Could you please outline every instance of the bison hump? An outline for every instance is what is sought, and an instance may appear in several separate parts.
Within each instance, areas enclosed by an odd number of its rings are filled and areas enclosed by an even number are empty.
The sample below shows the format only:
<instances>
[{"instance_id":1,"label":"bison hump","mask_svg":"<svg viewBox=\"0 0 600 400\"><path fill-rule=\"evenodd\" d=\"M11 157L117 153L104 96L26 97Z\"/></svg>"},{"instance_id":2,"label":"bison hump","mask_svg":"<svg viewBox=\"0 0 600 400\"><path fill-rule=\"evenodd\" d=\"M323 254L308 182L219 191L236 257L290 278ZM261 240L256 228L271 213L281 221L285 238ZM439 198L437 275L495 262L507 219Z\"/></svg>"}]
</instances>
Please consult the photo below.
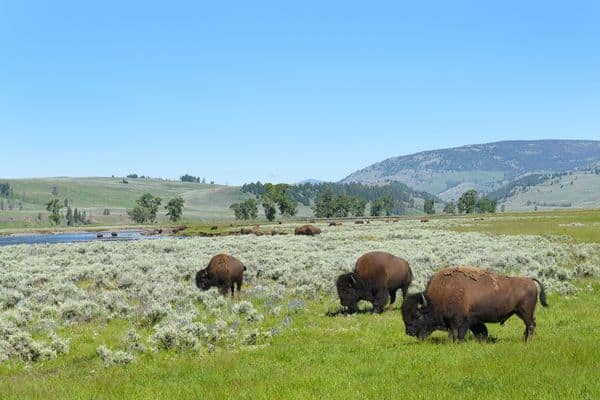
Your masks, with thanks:
<instances>
[{"instance_id":1,"label":"bison hump","mask_svg":"<svg viewBox=\"0 0 600 400\"><path fill-rule=\"evenodd\" d=\"M228 256L224 254L219 254L215 256L211 260L210 264L210 268L215 272L221 272L228 273L230 268L230 261L229 256Z\"/></svg>"}]
</instances>

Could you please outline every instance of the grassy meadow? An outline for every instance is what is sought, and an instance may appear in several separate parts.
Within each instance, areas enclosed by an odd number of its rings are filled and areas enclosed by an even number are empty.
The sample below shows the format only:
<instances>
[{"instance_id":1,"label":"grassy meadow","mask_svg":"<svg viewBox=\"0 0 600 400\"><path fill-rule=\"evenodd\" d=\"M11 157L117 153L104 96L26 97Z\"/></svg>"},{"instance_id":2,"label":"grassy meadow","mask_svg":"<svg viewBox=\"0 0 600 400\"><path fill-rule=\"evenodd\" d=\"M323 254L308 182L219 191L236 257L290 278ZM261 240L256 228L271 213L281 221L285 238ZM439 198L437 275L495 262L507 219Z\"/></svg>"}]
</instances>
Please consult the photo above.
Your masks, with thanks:
<instances>
[{"instance_id":1,"label":"grassy meadow","mask_svg":"<svg viewBox=\"0 0 600 400\"><path fill-rule=\"evenodd\" d=\"M85 212L94 225L115 226L132 224L126 213L127 209L131 209L141 195L148 192L163 199L158 216L158 223L168 222L164 205L177 194L185 199L183 222L229 221L234 219L233 212L228 208L232 204L244 200L251 196L241 192L239 187L185 182L156 179L127 179L127 184L122 183L122 178L95 177L75 178L55 178L0 180L11 184L15 198L13 210L8 210L8 200L4 199L5 209L0 212L0 229L46 228L50 226L45 205L53 196L53 188L56 188L57 197L62 200L67 198L72 200L73 207ZM298 216L310 216L310 209L299 204ZM105 208L110 209L110 215L102 215Z\"/></svg>"},{"instance_id":2,"label":"grassy meadow","mask_svg":"<svg viewBox=\"0 0 600 400\"><path fill-rule=\"evenodd\" d=\"M599 210L572 214L544 213L544 217L514 214L474 221L464 218L433 219L427 224L407 219L394 224L378 221L362 226L323 227L321 237L261 236L174 239L146 242L17 247L0 249L0 266L11 289L4 289L5 308L0 315L0 350L3 327L23 348L26 335L45 346L49 330L70 342L68 352L32 362L13 357L0 363L0 399L230 398L254 399L303 398L359 399L408 397L418 399L479 398L599 399L600 320L596 316L600 303ZM333 315L339 306L332 283L338 273L351 269L356 256L373 249L383 249L408 258L415 273L414 291L422 288L432 272L448 264L466 263L486 266L512 274L540 276L550 292L548 308L536 307L537 331L532 343L522 342L523 322L514 316L503 326L487 324L492 340L482 344L470 338L464 343L451 343L445 333L438 332L422 342L406 335L397 303L378 316L366 312L351 316ZM239 256L248 266L246 282L241 294L230 300L192 287L193 273L219 250ZM107 364L98 353L99 345L133 354L135 361L122 365ZM575 238L559 229L565 223L589 229L589 233ZM159 322L146 323L156 310L168 310ZM136 349L123 338L136 334Z\"/></svg>"}]
</instances>

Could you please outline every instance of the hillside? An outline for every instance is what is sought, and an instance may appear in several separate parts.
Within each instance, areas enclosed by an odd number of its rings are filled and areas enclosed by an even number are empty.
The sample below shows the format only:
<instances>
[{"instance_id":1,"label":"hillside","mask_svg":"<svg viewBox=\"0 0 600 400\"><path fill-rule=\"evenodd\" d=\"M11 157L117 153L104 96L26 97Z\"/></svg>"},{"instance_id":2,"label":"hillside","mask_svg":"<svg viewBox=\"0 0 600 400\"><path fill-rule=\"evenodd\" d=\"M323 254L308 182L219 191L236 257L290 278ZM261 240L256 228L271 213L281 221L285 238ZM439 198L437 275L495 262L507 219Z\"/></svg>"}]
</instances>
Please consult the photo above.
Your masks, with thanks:
<instances>
[{"instance_id":1,"label":"hillside","mask_svg":"<svg viewBox=\"0 0 600 400\"><path fill-rule=\"evenodd\" d=\"M537 141L508 141L421 152L415 154L390 158L355 172L343 179L342 183L355 182L377 184L393 181L402 182L418 190L426 191L436 195L445 200L454 200L463 192L472 188L482 192L492 191L521 176L534 173L561 172L583 167L600 159L600 141L564 140L541 140Z\"/></svg>"},{"instance_id":2,"label":"hillside","mask_svg":"<svg viewBox=\"0 0 600 400\"><path fill-rule=\"evenodd\" d=\"M570 171L565 173L545 175L533 175L515 182L508 186L490 194L490 196L499 200L499 209L503 206L506 211L522 211L579 208L600 208L600 168L576 171Z\"/></svg>"},{"instance_id":3,"label":"hillside","mask_svg":"<svg viewBox=\"0 0 600 400\"><path fill-rule=\"evenodd\" d=\"M136 200L144 193L148 192L163 199L163 205L177 194L185 199L185 205L183 218L189 220L224 220L233 219L233 213L228 207L233 203L251 196L240 192L239 187L184 182L155 179L127 179L127 184L122 183L122 179L97 177L85 178L61 178L2 180L9 183L13 191L12 210L8 210L8 200L3 198L4 210L0 211L0 226L9 227L33 227L47 224L45 205L52 197L53 190L59 199L72 199L73 208L86 211L87 217L91 216L94 222L106 224L121 224L130 222L125 210L132 208ZM159 220L166 220L164 208L160 208ZM300 215L306 215L308 211L303 206L299 210ZM110 216L102 215L105 208L110 209ZM41 222L37 215L42 212Z\"/></svg>"}]
</instances>

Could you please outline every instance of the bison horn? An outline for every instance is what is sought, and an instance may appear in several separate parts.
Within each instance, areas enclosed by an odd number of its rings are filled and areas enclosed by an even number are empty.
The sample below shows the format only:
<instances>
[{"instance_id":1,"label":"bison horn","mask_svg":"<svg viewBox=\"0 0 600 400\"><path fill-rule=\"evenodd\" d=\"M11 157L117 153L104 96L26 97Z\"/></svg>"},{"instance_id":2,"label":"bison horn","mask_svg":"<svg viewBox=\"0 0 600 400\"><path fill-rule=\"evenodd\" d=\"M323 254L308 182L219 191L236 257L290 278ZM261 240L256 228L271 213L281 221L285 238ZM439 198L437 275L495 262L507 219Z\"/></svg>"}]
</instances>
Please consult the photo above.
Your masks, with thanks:
<instances>
[{"instance_id":1,"label":"bison horn","mask_svg":"<svg viewBox=\"0 0 600 400\"><path fill-rule=\"evenodd\" d=\"M357 282L353 274L351 274L350 277L352 281L356 286Z\"/></svg>"},{"instance_id":2,"label":"bison horn","mask_svg":"<svg viewBox=\"0 0 600 400\"><path fill-rule=\"evenodd\" d=\"M427 307L427 303L428 304L426 299L423 293L421 293L422 298L423 302L424 303L422 303L424 307Z\"/></svg>"}]
</instances>

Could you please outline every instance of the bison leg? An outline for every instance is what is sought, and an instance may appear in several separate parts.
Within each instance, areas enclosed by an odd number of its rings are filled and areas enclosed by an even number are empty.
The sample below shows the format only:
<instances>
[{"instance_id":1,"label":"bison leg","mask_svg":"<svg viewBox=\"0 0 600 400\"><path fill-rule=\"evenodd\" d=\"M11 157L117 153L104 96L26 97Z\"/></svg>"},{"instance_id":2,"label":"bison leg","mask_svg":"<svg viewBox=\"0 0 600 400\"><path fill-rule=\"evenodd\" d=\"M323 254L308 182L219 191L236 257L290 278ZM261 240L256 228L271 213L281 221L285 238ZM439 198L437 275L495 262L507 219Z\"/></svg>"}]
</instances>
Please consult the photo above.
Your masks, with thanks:
<instances>
[{"instance_id":1,"label":"bison leg","mask_svg":"<svg viewBox=\"0 0 600 400\"><path fill-rule=\"evenodd\" d=\"M227 295L230 289L228 285L224 284L219 287L219 292L223 295Z\"/></svg>"},{"instance_id":2,"label":"bison leg","mask_svg":"<svg viewBox=\"0 0 600 400\"><path fill-rule=\"evenodd\" d=\"M469 324L464 321L454 321L450 324L449 335L451 340L455 342L460 341L464 341L467 333L469 329Z\"/></svg>"},{"instance_id":3,"label":"bison leg","mask_svg":"<svg viewBox=\"0 0 600 400\"><path fill-rule=\"evenodd\" d=\"M484 323L476 323L471 326L470 329L474 335L477 340L482 341L486 341L488 336L488 331Z\"/></svg>"},{"instance_id":4,"label":"bison leg","mask_svg":"<svg viewBox=\"0 0 600 400\"><path fill-rule=\"evenodd\" d=\"M390 288L389 292L390 298L390 305L391 305L395 302L396 298L396 293L397 289L395 290L391 290Z\"/></svg>"},{"instance_id":5,"label":"bison leg","mask_svg":"<svg viewBox=\"0 0 600 400\"><path fill-rule=\"evenodd\" d=\"M531 340L534 334L536 325L535 319L532 313L527 313L517 312L517 315L522 319L525 324L524 336L524 340L527 342Z\"/></svg>"},{"instance_id":6,"label":"bison leg","mask_svg":"<svg viewBox=\"0 0 600 400\"><path fill-rule=\"evenodd\" d=\"M408 291L409 285L407 285L401 288L402 292L402 296L404 300L405 299L408 293Z\"/></svg>"},{"instance_id":7,"label":"bison leg","mask_svg":"<svg viewBox=\"0 0 600 400\"><path fill-rule=\"evenodd\" d=\"M516 311L517 316L522 319L525 324L524 339L526 342L532 339L535 331L536 324L534 315L535 307L535 300L532 304L525 304L520 306Z\"/></svg>"},{"instance_id":8,"label":"bison leg","mask_svg":"<svg viewBox=\"0 0 600 400\"><path fill-rule=\"evenodd\" d=\"M373 302L373 311L377 313L382 313L384 309L385 304L387 303L388 297L388 290L384 289L380 289L382 290L378 290L374 297L375 297L374 301Z\"/></svg>"}]
</instances>

